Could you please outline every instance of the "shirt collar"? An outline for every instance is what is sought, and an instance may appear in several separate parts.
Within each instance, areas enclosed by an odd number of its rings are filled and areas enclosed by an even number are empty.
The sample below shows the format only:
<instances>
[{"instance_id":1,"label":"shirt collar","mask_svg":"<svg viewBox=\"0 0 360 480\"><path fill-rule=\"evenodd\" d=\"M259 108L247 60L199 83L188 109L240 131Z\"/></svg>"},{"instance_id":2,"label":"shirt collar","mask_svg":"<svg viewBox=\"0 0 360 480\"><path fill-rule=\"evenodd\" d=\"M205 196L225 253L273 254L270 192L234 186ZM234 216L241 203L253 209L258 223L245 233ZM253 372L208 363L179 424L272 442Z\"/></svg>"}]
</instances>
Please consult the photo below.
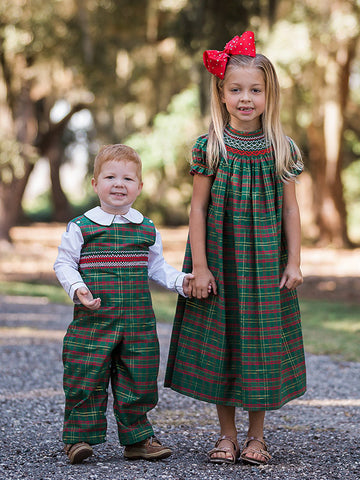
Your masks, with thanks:
<instances>
[{"instance_id":1,"label":"shirt collar","mask_svg":"<svg viewBox=\"0 0 360 480\"><path fill-rule=\"evenodd\" d=\"M101 209L102 208L98 206L84 213L84 215L93 222L103 226L109 226L114 223L120 223L115 220L125 221L124 220L131 223L140 224L142 223L144 218L142 214L138 210L131 208L129 210L126 214L118 215L110 214Z\"/></svg>"}]
</instances>

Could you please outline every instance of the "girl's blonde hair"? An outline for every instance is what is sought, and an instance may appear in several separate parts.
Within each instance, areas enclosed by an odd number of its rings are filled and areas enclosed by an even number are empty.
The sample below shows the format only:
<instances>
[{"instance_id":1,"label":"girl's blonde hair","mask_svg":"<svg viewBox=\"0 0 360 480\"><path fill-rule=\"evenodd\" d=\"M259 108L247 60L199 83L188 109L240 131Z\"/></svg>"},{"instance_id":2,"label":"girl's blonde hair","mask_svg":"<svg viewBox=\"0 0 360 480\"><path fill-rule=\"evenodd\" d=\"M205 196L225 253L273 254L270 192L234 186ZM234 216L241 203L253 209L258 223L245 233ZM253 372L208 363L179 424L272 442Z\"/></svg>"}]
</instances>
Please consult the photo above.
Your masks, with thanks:
<instances>
[{"instance_id":1,"label":"girl's blonde hair","mask_svg":"<svg viewBox=\"0 0 360 480\"><path fill-rule=\"evenodd\" d=\"M211 83L211 122L209 128L207 151L207 160L209 168L216 169L222 155L226 160L227 154L223 136L224 129L230 120L230 116L224 104L221 99L222 90L226 79L226 74L229 69L254 67L262 71L264 77L265 87L265 108L264 112L261 116L261 124L267 141L273 146L275 161L276 171L280 178L284 180L294 176L292 170L302 168L301 152L294 142L290 147L289 139L285 136L280 119L280 88L277 76L274 67L268 58L261 54L257 54L253 57L242 55L235 55L231 56L228 62L224 79L212 76ZM292 149L295 153L295 161L293 160Z\"/></svg>"},{"instance_id":2,"label":"girl's blonde hair","mask_svg":"<svg viewBox=\"0 0 360 480\"><path fill-rule=\"evenodd\" d=\"M126 145L122 144L110 144L102 147L99 151L96 157L94 162L94 166L93 177L97 180L103 164L110 161L121 161L130 162L134 163L137 167L137 175L140 181L142 181L142 163L139 154L132 148Z\"/></svg>"}]
</instances>

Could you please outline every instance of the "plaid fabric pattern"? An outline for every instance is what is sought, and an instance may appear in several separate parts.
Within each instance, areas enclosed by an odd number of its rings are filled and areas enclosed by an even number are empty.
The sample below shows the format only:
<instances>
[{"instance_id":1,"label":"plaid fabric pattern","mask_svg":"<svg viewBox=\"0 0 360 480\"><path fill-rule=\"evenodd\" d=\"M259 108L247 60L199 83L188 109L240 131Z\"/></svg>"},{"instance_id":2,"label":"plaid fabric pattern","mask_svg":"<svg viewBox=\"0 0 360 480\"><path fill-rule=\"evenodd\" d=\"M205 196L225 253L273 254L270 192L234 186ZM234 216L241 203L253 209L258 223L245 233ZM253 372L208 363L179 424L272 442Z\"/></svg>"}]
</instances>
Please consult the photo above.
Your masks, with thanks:
<instances>
[{"instance_id":1,"label":"plaid fabric pattern","mask_svg":"<svg viewBox=\"0 0 360 480\"><path fill-rule=\"evenodd\" d=\"M83 216L73 220L81 227L84 243L79 264L79 271L93 295L101 298L101 309L92 312L81 305L74 306L74 318L65 336L63 352L64 374L64 388L66 400L63 439L65 443L70 444L82 441L92 444L104 443L106 434L106 411L110 379L114 398L114 413L117 421L120 443L124 445L135 443L153 435L153 430L145 414L157 404L157 379L159 359L159 348L148 282L147 260L149 247L154 244L156 236L154 225L146 218L142 224L114 224L109 227L99 226Z\"/></svg>"},{"instance_id":2,"label":"plaid fabric pattern","mask_svg":"<svg viewBox=\"0 0 360 480\"><path fill-rule=\"evenodd\" d=\"M306 390L305 366L299 308L296 292L278 288L281 275L287 260L285 239L282 233L282 214L283 184L275 175L273 152L261 131L249 133L240 133L227 126L224 136L228 154L227 161L222 160L214 176L207 222L207 254L209 267L216 279L218 287L218 295L204 300L179 298L175 318L165 381L165 385L191 397L217 404L239 406L249 411L277 409L290 400L302 395ZM207 136L201 136L194 147L192 172L208 176L214 173L206 167L206 154ZM184 271L190 272L192 268L190 245L188 241L184 263Z\"/></svg>"}]
</instances>

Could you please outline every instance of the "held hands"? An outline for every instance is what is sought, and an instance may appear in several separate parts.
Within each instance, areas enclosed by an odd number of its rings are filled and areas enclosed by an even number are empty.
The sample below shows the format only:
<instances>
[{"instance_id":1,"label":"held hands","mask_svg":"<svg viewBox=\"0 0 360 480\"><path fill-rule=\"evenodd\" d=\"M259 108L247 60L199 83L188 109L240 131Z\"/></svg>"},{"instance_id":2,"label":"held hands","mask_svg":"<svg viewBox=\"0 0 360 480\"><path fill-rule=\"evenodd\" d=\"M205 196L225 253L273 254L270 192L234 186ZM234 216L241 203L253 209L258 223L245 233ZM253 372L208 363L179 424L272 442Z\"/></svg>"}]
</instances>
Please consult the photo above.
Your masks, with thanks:
<instances>
[{"instance_id":1,"label":"held hands","mask_svg":"<svg viewBox=\"0 0 360 480\"><path fill-rule=\"evenodd\" d=\"M283 273L282 277L280 281L279 287L281 290L284 286L285 287L290 290L294 289L303 283L303 278L302 273L299 266L290 264L288 264L285 269Z\"/></svg>"},{"instance_id":2,"label":"held hands","mask_svg":"<svg viewBox=\"0 0 360 480\"><path fill-rule=\"evenodd\" d=\"M99 309L101 304L101 300L100 298L96 298L94 299L92 294L91 293L87 288L83 287L81 287L76 290L75 294L78 298L81 303L87 308L91 310L95 310Z\"/></svg>"},{"instance_id":3,"label":"held hands","mask_svg":"<svg viewBox=\"0 0 360 480\"><path fill-rule=\"evenodd\" d=\"M199 299L203 299L208 297L212 292L215 296L217 293L217 287L215 279L210 270L206 269L202 270L197 270L192 273L194 273L193 278L190 282L191 292L190 297L194 297Z\"/></svg>"},{"instance_id":4,"label":"held hands","mask_svg":"<svg viewBox=\"0 0 360 480\"><path fill-rule=\"evenodd\" d=\"M190 283L191 280L194 279L194 275L189 273L190 274L186 274L183 280L183 284L182 286L184 294L188 297L191 297L191 293L192 289Z\"/></svg>"}]
</instances>

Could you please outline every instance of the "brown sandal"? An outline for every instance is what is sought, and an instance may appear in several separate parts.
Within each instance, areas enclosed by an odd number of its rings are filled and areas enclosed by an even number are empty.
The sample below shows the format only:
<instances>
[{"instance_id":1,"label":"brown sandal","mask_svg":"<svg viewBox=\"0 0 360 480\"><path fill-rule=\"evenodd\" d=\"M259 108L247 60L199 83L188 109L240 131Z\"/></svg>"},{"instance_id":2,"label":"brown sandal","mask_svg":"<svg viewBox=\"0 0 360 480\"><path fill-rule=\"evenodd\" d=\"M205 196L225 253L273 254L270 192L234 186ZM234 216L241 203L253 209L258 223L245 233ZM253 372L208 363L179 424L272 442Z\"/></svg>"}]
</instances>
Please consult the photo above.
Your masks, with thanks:
<instances>
[{"instance_id":1,"label":"brown sandal","mask_svg":"<svg viewBox=\"0 0 360 480\"><path fill-rule=\"evenodd\" d=\"M239 446L236 439L230 437L224 435L224 436L220 437L215 444L215 447L208 452L209 461L212 463L219 463L217 464L226 463L235 464L239 457L240 453ZM226 440L232 443L233 449L230 447L223 447L217 448L222 440ZM232 456L232 458L227 458L213 457L211 456L216 453L224 453L225 455L229 452Z\"/></svg>"},{"instance_id":2,"label":"brown sandal","mask_svg":"<svg viewBox=\"0 0 360 480\"><path fill-rule=\"evenodd\" d=\"M240 457L243 461L251 464L260 465L265 465L269 462L272 457L268 452L267 446L264 440L260 438L256 437L248 437L245 441L243 447ZM259 454L266 459L262 461L246 456L249 452ZM250 441L256 441L260 443L264 448L257 448L249 446Z\"/></svg>"}]
</instances>

